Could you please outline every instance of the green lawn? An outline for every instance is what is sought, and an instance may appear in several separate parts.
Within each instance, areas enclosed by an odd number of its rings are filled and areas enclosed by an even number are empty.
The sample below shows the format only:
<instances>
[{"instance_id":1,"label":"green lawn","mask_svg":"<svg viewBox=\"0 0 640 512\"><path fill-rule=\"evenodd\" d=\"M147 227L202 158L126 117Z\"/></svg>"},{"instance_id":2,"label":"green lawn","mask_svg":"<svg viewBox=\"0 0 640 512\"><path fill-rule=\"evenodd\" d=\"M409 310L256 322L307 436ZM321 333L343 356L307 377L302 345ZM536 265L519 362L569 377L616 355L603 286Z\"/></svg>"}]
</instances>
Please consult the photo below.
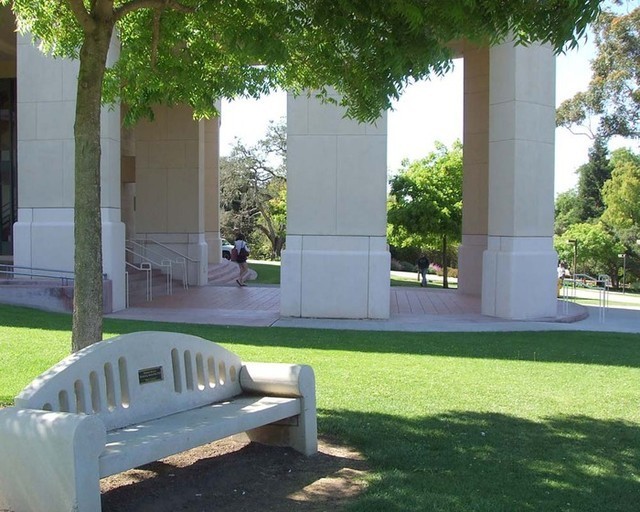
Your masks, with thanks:
<instances>
[{"instance_id":1,"label":"green lawn","mask_svg":"<svg viewBox=\"0 0 640 512\"><path fill-rule=\"evenodd\" d=\"M258 275L256 280L252 281L252 283L263 284L267 284L280 285L280 262L260 261L249 261L249 267L257 272Z\"/></svg>"},{"instance_id":2,"label":"green lawn","mask_svg":"<svg viewBox=\"0 0 640 512\"><path fill-rule=\"evenodd\" d=\"M316 372L320 436L355 447L363 453L373 470L367 491L347 510L364 512L377 511L569 511L584 512L637 511L640 498L640 337L636 335L576 332L508 333L403 333L230 327L106 320L107 336L144 329L184 331L220 342L247 360L311 363ZM9 401L21 387L68 352L70 316L0 305L0 400Z\"/></svg>"}]
</instances>

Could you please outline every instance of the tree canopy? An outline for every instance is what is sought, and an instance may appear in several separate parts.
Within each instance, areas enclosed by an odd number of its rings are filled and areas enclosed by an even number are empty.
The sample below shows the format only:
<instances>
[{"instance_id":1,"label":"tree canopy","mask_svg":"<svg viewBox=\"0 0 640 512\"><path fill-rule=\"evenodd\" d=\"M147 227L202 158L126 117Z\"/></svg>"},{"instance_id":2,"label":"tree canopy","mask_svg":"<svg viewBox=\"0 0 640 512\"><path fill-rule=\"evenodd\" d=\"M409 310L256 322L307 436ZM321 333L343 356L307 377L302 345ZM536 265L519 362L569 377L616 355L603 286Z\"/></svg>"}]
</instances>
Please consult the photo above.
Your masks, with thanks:
<instances>
[{"instance_id":1,"label":"tree canopy","mask_svg":"<svg viewBox=\"0 0 640 512\"><path fill-rule=\"evenodd\" d=\"M626 149L620 149L613 152L612 157L613 170L611 179L604 184L602 194L606 208L602 216L603 223L611 227L621 241L631 248L636 244L636 240L640 239L640 156Z\"/></svg>"},{"instance_id":2,"label":"tree canopy","mask_svg":"<svg viewBox=\"0 0 640 512\"><path fill-rule=\"evenodd\" d=\"M121 46L119 59L108 71L105 83L105 97L109 100L120 99L128 105L130 120L150 112L150 108L156 103L189 104L200 115L212 115L216 99L242 95L258 97L276 86L295 91L333 87L341 93L351 115L362 120L372 121L397 98L408 81L446 72L450 67L450 42L465 39L481 44L494 44L513 34L517 42L527 44L532 41L550 42L559 52L567 43L573 47L599 11L599 0L584 0L580 2L525 0L506 4L501 0L454 0L447 2L420 0L400 0L373 2L343 0L332 3L330 10L324 0L248 0L223 2L206 0L97 0L87 3L77 0L14 0L13 6L21 30L35 34L43 49L56 55L79 58L82 44L102 30L116 28Z\"/></svg>"},{"instance_id":3,"label":"tree canopy","mask_svg":"<svg viewBox=\"0 0 640 512\"><path fill-rule=\"evenodd\" d=\"M74 351L102 338L102 272L100 190L100 110L102 95L108 102L118 99L128 106L127 120L131 122L143 115L151 115L153 104L189 104L197 116L213 115L217 99L244 96L258 97L277 87L296 92L319 89L321 97L330 86L339 92L348 115L363 121L372 121L398 96L409 81L447 72L451 64L450 42L464 39L480 44L495 44L511 37L523 45L533 41L548 42L559 52L568 44L573 47L599 11L600 0L521 0L513 3L502 0L453 0L445 2L426 0L400 0L378 1L339 0L328 5L325 0L12 0L0 0L3 6L11 3L20 31L31 33L44 51L79 60L75 126L75 205L74 209L75 263L73 346ZM117 33L120 51L113 65L106 66L110 44Z\"/></svg>"},{"instance_id":4,"label":"tree canopy","mask_svg":"<svg viewBox=\"0 0 640 512\"><path fill-rule=\"evenodd\" d=\"M557 110L557 124L580 132L593 138L597 135L608 140L615 135L630 138L640 138L640 61L640 6L629 12L622 13L604 12L598 17L593 26L596 56L591 63L592 77L587 90L577 93L574 97L564 101Z\"/></svg>"}]
</instances>

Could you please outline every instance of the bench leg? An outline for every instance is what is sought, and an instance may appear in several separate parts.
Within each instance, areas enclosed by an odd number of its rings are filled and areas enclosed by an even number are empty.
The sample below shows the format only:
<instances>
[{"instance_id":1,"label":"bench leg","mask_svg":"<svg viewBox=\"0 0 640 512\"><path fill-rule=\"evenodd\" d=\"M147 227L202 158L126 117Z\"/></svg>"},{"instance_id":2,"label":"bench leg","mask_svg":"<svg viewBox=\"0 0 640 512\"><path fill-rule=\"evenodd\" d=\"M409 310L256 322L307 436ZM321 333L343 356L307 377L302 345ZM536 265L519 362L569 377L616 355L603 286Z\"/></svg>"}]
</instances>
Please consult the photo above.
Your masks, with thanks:
<instances>
[{"instance_id":1,"label":"bench leg","mask_svg":"<svg viewBox=\"0 0 640 512\"><path fill-rule=\"evenodd\" d=\"M101 508L99 481L98 456L104 448L106 437L104 425L97 417L10 407L0 410L0 509L24 512L58 511L63 512L99 512Z\"/></svg>"},{"instance_id":2,"label":"bench leg","mask_svg":"<svg viewBox=\"0 0 640 512\"><path fill-rule=\"evenodd\" d=\"M316 454L318 450L317 435L317 423L315 406L312 411L306 411L300 415L254 429L246 432L251 441L269 445L280 446L288 446L303 454L308 456Z\"/></svg>"}]
</instances>

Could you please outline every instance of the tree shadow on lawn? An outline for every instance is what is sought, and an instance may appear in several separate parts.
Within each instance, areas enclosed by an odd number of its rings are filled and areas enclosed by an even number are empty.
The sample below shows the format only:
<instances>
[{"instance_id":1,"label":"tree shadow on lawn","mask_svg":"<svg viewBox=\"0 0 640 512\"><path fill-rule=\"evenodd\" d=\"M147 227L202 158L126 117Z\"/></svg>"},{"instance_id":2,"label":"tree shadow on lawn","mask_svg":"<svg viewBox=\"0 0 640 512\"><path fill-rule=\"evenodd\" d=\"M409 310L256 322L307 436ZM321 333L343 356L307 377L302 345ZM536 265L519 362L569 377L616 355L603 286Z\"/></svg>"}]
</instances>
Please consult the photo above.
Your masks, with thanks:
<instances>
[{"instance_id":1,"label":"tree shadow on lawn","mask_svg":"<svg viewBox=\"0 0 640 512\"><path fill-rule=\"evenodd\" d=\"M455 412L413 419L400 418L387 415L324 410L321 417L321 430L355 447L366 457L372 468L374 476L367 490L358 500L353 510L372 511L516 511L637 512L640 501L640 425L620 421L604 421L586 417L552 417L536 422L496 413Z\"/></svg>"},{"instance_id":2,"label":"tree shadow on lawn","mask_svg":"<svg viewBox=\"0 0 640 512\"><path fill-rule=\"evenodd\" d=\"M295 328L226 326L156 322L112 319L106 318L104 322L105 337L131 332L148 330L178 332L195 335L223 344L245 345L253 347L267 347L389 354L407 354L489 359L607 365L640 368L640 339L637 334L591 332L577 331L515 332L468 332L464 333L446 332L404 332L358 331ZM71 316L11 306L0 306L0 314L6 311L2 319L2 326L52 330L69 332L70 338Z\"/></svg>"},{"instance_id":3,"label":"tree shadow on lawn","mask_svg":"<svg viewBox=\"0 0 640 512\"><path fill-rule=\"evenodd\" d=\"M318 456L307 458L288 449L253 445L221 446L215 443L196 453L199 459L183 454L116 476L116 482L103 481L103 505L105 512L182 511L319 511L347 509L351 511L492 512L509 511L637 512L640 501L640 426L622 421L604 421L581 416L549 418L536 422L497 413L454 412L412 419L380 414L323 410L318 418L322 437L341 440L331 446L338 451L323 450ZM369 482L365 489L359 482L364 477Z\"/></svg>"},{"instance_id":4,"label":"tree shadow on lawn","mask_svg":"<svg viewBox=\"0 0 640 512\"><path fill-rule=\"evenodd\" d=\"M367 464L361 455L345 447L324 441L320 443L318 454L308 458L288 448L271 447L249 442L246 436L239 435L216 442L103 479L101 483L102 512L200 512L204 511L227 512L284 512L288 511L321 512L342 507L360 495L365 485L364 477L368 469Z\"/></svg>"}]
</instances>

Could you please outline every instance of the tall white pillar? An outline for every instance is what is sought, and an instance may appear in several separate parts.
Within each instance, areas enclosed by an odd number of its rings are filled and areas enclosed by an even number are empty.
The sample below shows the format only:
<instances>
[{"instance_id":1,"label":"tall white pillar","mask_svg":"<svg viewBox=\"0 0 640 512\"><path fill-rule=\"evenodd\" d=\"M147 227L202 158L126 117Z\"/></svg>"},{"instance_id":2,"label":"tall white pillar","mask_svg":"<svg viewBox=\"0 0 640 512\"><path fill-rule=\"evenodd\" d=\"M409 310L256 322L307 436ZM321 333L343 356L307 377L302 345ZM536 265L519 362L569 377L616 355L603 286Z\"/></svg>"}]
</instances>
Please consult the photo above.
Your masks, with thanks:
<instances>
[{"instance_id":1,"label":"tall white pillar","mask_svg":"<svg viewBox=\"0 0 640 512\"><path fill-rule=\"evenodd\" d=\"M490 49L489 203L488 244L483 261L482 314L512 319L531 319L556 315L556 270L557 256L552 245L554 205L555 66L555 59L551 48L534 44L527 48L507 43Z\"/></svg>"},{"instance_id":2,"label":"tall white pillar","mask_svg":"<svg viewBox=\"0 0 640 512\"><path fill-rule=\"evenodd\" d=\"M216 264L221 262L222 256L222 244L220 230L220 198L219 175L219 142L220 118L202 121L202 131L201 136L202 140L201 149L202 166L205 174L204 179L205 238L208 246L208 263Z\"/></svg>"},{"instance_id":3,"label":"tall white pillar","mask_svg":"<svg viewBox=\"0 0 640 512\"><path fill-rule=\"evenodd\" d=\"M136 150L136 228L138 238L156 241L169 247L188 258L188 283L196 285L205 285L208 278L208 247L205 240L204 215L205 171L205 129L207 121L194 121L192 110L186 106L176 107L155 107L153 121L143 120L135 126Z\"/></svg>"},{"instance_id":4,"label":"tall white pillar","mask_svg":"<svg viewBox=\"0 0 640 512\"><path fill-rule=\"evenodd\" d=\"M29 36L18 36L17 54L18 66L17 80L18 96L18 221L14 226L14 263L18 266L47 269L74 271L74 137L73 133L78 67L77 61L48 58L34 47ZM103 269L112 285L110 306L113 311L125 308L124 267L124 225L121 221L120 202L120 109L103 108L101 119L102 128L101 143L101 206L103 241ZM110 53L110 59L117 55L118 45L113 43Z\"/></svg>"},{"instance_id":5,"label":"tall white pillar","mask_svg":"<svg viewBox=\"0 0 640 512\"><path fill-rule=\"evenodd\" d=\"M337 106L324 104L312 97L289 95L287 117L287 215L288 219L286 246L282 260L281 297L281 312L282 316L338 318L388 318L390 306L390 257L386 240L386 113L373 125L360 123L343 118L344 111Z\"/></svg>"},{"instance_id":6,"label":"tall white pillar","mask_svg":"<svg viewBox=\"0 0 640 512\"><path fill-rule=\"evenodd\" d=\"M463 150L463 196L462 239L458 254L459 273L458 278L458 289L460 293L480 296L482 291L482 267L483 253L487 248L488 216L489 135L489 49L464 45L464 105Z\"/></svg>"}]
</instances>

